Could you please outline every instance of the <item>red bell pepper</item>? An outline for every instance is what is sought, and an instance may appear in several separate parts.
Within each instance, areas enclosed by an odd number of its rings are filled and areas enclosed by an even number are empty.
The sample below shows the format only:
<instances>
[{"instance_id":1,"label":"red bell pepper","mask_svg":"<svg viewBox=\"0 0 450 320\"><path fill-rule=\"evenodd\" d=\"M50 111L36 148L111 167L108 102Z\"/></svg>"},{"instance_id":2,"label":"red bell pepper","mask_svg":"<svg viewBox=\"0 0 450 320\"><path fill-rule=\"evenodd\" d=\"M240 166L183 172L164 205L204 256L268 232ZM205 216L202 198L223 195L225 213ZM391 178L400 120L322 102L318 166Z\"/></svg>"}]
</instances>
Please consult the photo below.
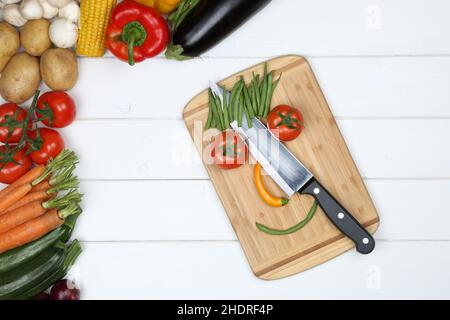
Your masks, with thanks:
<instances>
[{"instance_id":1,"label":"red bell pepper","mask_svg":"<svg viewBox=\"0 0 450 320\"><path fill-rule=\"evenodd\" d=\"M125 0L115 7L112 13L110 22L106 32L106 46L116 57L133 65L144 60L155 56L162 52L166 47L170 38L170 34L168 26L165 20L155 9L143 5L131 0Z\"/></svg>"}]
</instances>

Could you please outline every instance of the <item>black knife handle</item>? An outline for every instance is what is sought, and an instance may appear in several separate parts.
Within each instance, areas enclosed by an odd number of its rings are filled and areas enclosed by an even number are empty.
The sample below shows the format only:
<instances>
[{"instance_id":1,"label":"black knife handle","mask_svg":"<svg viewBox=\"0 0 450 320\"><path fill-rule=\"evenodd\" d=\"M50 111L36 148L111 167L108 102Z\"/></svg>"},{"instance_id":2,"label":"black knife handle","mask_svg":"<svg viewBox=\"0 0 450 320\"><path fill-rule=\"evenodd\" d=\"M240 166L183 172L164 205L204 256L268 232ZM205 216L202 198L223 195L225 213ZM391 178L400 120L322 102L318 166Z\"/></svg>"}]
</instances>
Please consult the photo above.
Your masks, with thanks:
<instances>
[{"instance_id":1,"label":"black knife handle","mask_svg":"<svg viewBox=\"0 0 450 320\"><path fill-rule=\"evenodd\" d=\"M369 232L328 192L314 177L311 181L300 190L300 194L309 194L316 198L320 206L324 212L337 228L355 243L357 251L362 254L368 254L373 251L375 245L375 241Z\"/></svg>"}]
</instances>

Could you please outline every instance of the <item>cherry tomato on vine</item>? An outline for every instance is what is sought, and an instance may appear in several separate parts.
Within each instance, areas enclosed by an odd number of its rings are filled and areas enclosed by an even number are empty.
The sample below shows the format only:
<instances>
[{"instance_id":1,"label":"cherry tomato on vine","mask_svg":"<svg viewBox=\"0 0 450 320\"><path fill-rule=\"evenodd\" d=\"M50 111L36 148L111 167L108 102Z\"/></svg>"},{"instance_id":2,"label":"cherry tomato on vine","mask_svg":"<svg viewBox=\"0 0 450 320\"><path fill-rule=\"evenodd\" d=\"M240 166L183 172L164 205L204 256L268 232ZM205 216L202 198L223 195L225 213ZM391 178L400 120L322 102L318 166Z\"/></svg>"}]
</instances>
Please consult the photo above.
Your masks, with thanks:
<instances>
[{"instance_id":1,"label":"cherry tomato on vine","mask_svg":"<svg viewBox=\"0 0 450 320\"><path fill-rule=\"evenodd\" d=\"M61 151L65 148L65 144L63 139L61 135L56 131L52 129L44 128L40 128L30 132L29 137L36 142L38 146L38 150L33 151L30 153L30 157L33 162L40 165L45 165L52 158L54 158L59 155Z\"/></svg>"},{"instance_id":2,"label":"cherry tomato on vine","mask_svg":"<svg viewBox=\"0 0 450 320\"><path fill-rule=\"evenodd\" d=\"M60 91L45 92L38 100L37 104L36 113L38 120L42 121L46 126L54 128L62 128L66 127L72 123L75 119L76 115L76 106L74 100L66 92Z\"/></svg>"},{"instance_id":3,"label":"cherry tomato on vine","mask_svg":"<svg viewBox=\"0 0 450 320\"><path fill-rule=\"evenodd\" d=\"M211 155L214 162L219 168L227 170L237 168L244 164L247 160L248 156L248 151L247 146L243 140L239 136L239 135L230 130L226 130L216 137L212 145Z\"/></svg>"},{"instance_id":4,"label":"cherry tomato on vine","mask_svg":"<svg viewBox=\"0 0 450 320\"><path fill-rule=\"evenodd\" d=\"M0 146L0 183L8 184L12 183L21 177L30 170L31 166L31 162L30 157L26 155L25 150L13 151L14 146L10 146L9 149L5 146Z\"/></svg>"},{"instance_id":5,"label":"cherry tomato on vine","mask_svg":"<svg viewBox=\"0 0 450 320\"><path fill-rule=\"evenodd\" d=\"M269 130L277 137L282 141L290 141L296 139L301 133L304 127L304 120L302 115L299 110L287 105L279 105L272 110L268 115L267 124Z\"/></svg>"},{"instance_id":6,"label":"cherry tomato on vine","mask_svg":"<svg viewBox=\"0 0 450 320\"><path fill-rule=\"evenodd\" d=\"M7 143L18 143L22 136L24 120L26 119L27 111L20 107L16 104L12 103L6 103L0 106L0 142ZM27 128L31 128L32 124L30 120Z\"/></svg>"}]
</instances>

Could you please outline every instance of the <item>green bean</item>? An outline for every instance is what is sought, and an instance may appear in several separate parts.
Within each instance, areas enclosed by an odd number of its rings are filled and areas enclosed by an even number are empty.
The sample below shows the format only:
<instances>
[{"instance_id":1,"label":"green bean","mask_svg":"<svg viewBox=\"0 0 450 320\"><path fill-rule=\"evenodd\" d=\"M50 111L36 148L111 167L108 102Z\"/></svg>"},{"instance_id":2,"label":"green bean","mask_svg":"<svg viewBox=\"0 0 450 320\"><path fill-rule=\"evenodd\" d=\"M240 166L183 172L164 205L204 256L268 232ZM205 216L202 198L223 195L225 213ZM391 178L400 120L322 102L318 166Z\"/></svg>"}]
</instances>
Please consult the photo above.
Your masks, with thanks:
<instances>
[{"instance_id":1,"label":"green bean","mask_svg":"<svg viewBox=\"0 0 450 320\"><path fill-rule=\"evenodd\" d=\"M235 83L231 92L230 101L230 111L232 116L231 117L232 122L237 120L237 111L236 104L237 106L236 99L241 92L242 88L242 84L241 81L239 81Z\"/></svg>"},{"instance_id":2,"label":"green bean","mask_svg":"<svg viewBox=\"0 0 450 320\"><path fill-rule=\"evenodd\" d=\"M253 81L252 82L250 85L251 98L254 111L256 115L258 112L258 100L259 92Z\"/></svg>"},{"instance_id":3,"label":"green bean","mask_svg":"<svg viewBox=\"0 0 450 320\"><path fill-rule=\"evenodd\" d=\"M216 121L217 127L219 130L224 130L223 123L223 115L221 110L219 110L219 106L216 102L216 99L213 94L211 90L210 91L210 98L212 102L213 109L213 113L215 117Z\"/></svg>"},{"instance_id":4,"label":"green bean","mask_svg":"<svg viewBox=\"0 0 450 320\"><path fill-rule=\"evenodd\" d=\"M253 118L255 115L251 103L247 86L245 85L244 84L243 93L245 109L248 113L251 118Z\"/></svg>"},{"instance_id":5,"label":"green bean","mask_svg":"<svg viewBox=\"0 0 450 320\"><path fill-rule=\"evenodd\" d=\"M255 76L254 72L253 75L253 79L251 84L253 97L252 98L254 102L255 106L255 112L258 116L259 112L258 112L261 102L261 94L259 86L259 75Z\"/></svg>"},{"instance_id":6,"label":"green bean","mask_svg":"<svg viewBox=\"0 0 450 320\"><path fill-rule=\"evenodd\" d=\"M222 101L221 100L220 98L216 96L215 99L216 109L218 110L219 114L219 118L221 122L222 131L223 130L225 130L227 128L225 120L225 118Z\"/></svg>"},{"instance_id":7,"label":"green bean","mask_svg":"<svg viewBox=\"0 0 450 320\"><path fill-rule=\"evenodd\" d=\"M251 82L247 88L247 92L249 97L250 105L254 115L257 113L256 104L253 98L254 98L253 87Z\"/></svg>"},{"instance_id":8,"label":"green bean","mask_svg":"<svg viewBox=\"0 0 450 320\"><path fill-rule=\"evenodd\" d=\"M261 77L260 74L257 74L256 77L256 83L259 88L260 82Z\"/></svg>"},{"instance_id":9,"label":"green bean","mask_svg":"<svg viewBox=\"0 0 450 320\"><path fill-rule=\"evenodd\" d=\"M277 88L282 76L282 74L280 74L279 78L275 81L272 89L272 96L274 92L276 88Z\"/></svg>"},{"instance_id":10,"label":"green bean","mask_svg":"<svg viewBox=\"0 0 450 320\"><path fill-rule=\"evenodd\" d=\"M240 111L239 108L239 100L241 96L243 88L245 85L241 79L239 82L240 84L239 89L236 94L235 99L234 117L234 120L238 120Z\"/></svg>"},{"instance_id":11,"label":"green bean","mask_svg":"<svg viewBox=\"0 0 450 320\"><path fill-rule=\"evenodd\" d=\"M243 107L242 98L242 94L241 94L238 99L238 126L240 127L242 126L243 114Z\"/></svg>"},{"instance_id":12,"label":"green bean","mask_svg":"<svg viewBox=\"0 0 450 320\"><path fill-rule=\"evenodd\" d=\"M296 225L292 227L285 230L279 230L270 228L263 225L259 223L256 223L256 227L261 231L267 234L272 235L280 236L284 235L288 235L294 233L298 231L307 225L312 219L317 211L318 203L319 202L315 201L309 212L304 220L303 220Z\"/></svg>"},{"instance_id":13,"label":"green bean","mask_svg":"<svg viewBox=\"0 0 450 320\"><path fill-rule=\"evenodd\" d=\"M220 129L219 124L220 126L220 122L217 121L218 115L215 109L215 107L214 98L211 90L208 90L209 103L209 107L212 113L212 114L211 128L216 128Z\"/></svg>"},{"instance_id":14,"label":"green bean","mask_svg":"<svg viewBox=\"0 0 450 320\"><path fill-rule=\"evenodd\" d=\"M228 101L226 92L224 92L222 100L223 104L222 105L224 116L225 127L228 128L230 128L230 119L228 107ZM220 99L219 100L220 102Z\"/></svg>"},{"instance_id":15,"label":"green bean","mask_svg":"<svg viewBox=\"0 0 450 320\"><path fill-rule=\"evenodd\" d=\"M210 128L217 128L216 120L213 115L211 123Z\"/></svg>"},{"instance_id":16,"label":"green bean","mask_svg":"<svg viewBox=\"0 0 450 320\"><path fill-rule=\"evenodd\" d=\"M280 77L272 84L270 92L269 100L270 102L268 107L267 110L266 117L270 111L270 105L273 99L273 96L276 89L281 79L281 74Z\"/></svg>"},{"instance_id":17,"label":"green bean","mask_svg":"<svg viewBox=\"0 0 450 320\"><path fill-rule=\"evenodd\" d=\"M266 76L264 76L261 94L261 102L259 106L258 113L259 116L264 116L265 107L267 98L268 86L268 77Z\"/></svg>"},{"instance_id":18,"label":"green bean","mask_svg":"<svg viewBox=\"0 0 450 320\"><path fill-rule=\"evenodd\" d=\"M211 128L215 128L216 126L216 122L215 120L216 116L215 107L213 103L213 98L211 90L208 90L208 104L212 114Z\"/></svg>"},{"instance_id":19,"label":"green bean","mask_svg":"<svg viewBox=\"0 0 450 320\"><path fill-rule=\"evenodd\" d=\"M209 103L208 107L209 111L208 109L208 115L207 120L205 126L205 130L207 130L211 128L211 126L213 115L210 101Z\"/></svg>"},{"instance_id":20,"label":"green bean","mask_svg":"<svg viewBox=\"0 0 450 320\"><path fill-rule=\"evenodd\" d=\"M244 112L247 120L247 124L250 129L252 126L252 121L253 117L251 117L251 114L249 109L251 109L251 107L249 108L246 104L245 102L243 103L244 107Z\"/></svg>"},{"instance_id":21,"label":"green bean","mask_svg":"<svg viewBox=\"0 0 450 320\"><path fill-rule=\"evenodd\" d=\"M265 117L268 115L270 108L272 100L271 101L272 94L271 96L272 91L273 81L273 74L272 72L268 74L267 84L268 82L267 90L266 94L267 94L265 101L264 109L263 114L262 116Z\"/></svg>"}]
</instances>

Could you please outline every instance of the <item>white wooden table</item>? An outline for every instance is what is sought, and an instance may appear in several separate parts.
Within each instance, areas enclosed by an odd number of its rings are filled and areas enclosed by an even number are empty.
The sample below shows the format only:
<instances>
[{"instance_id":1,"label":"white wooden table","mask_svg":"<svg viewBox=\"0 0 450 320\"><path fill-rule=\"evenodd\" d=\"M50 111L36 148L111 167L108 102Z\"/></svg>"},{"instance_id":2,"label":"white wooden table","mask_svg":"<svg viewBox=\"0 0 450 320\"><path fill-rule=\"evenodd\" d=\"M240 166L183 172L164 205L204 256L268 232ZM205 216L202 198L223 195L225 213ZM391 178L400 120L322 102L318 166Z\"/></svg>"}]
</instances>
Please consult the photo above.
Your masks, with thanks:
<instances>
[{"instance_id":1,"label":"white wooden table","mask_svg":"<svg viewBox=\"0 0 450 320\"><path fill-rule=\"evenodd\" d=\"M450 25L448 0L274 0L271 5L220 45L199 59L181 63L155 58L132 68L110 57L80 60L80 81L72 93L78 102L79 112L76 124L63 131L67 144L82 156L78 174L85 194L84 211L75 234L83 243L84 251L78 262L76 271L81 280L84 299L134 299L161 298L202 299L229 298L244 299L377 298L450 298ZM377 248L373 254L364 257L352 251L316 268L286 279L270 282L261 281L253 276L220 203L200 162L181 119L183 106L212 80L219 80L237 71L275 56L286 54L303 54L311 63L380 214L381 226L376 236Z\"/></svg>"}]
</instances>

